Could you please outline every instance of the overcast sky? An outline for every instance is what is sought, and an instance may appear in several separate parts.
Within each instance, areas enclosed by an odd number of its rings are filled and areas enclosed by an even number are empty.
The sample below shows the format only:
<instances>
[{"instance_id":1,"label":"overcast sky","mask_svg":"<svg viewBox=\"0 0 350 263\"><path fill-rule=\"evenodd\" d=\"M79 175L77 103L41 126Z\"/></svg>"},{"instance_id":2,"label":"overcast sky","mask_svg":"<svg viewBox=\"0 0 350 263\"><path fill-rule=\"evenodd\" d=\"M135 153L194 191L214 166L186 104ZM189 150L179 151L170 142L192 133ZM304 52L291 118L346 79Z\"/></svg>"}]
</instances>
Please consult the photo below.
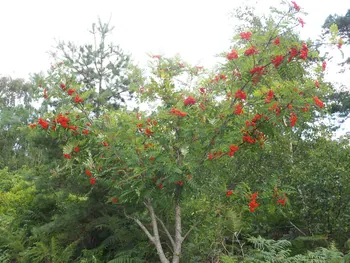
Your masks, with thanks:
<instances>
[{"instance_id":1,"label":"overcast sky","mask_svg":"<svg viewBox=\"0 0 350 263\"><path fill-rule=\"evenodd\" d=\"M0 27L1 31L0 58L0 75L9 74L15 76L27 77L29 72L35 72L46 69L51 64L47 53L55 43L55 39L60 40L70 40L82 44L92 41L87 30L98 17L107 22L111 16L111 23L115 28L111 41L120 45L125 50L131 53L136 61L145 61L147 52L158 54L171 55L178 53L187 61L207 65L212 65L214 55L229 49L229 39L233 36L232 26L234 22L228 14L244 2L256 5L258 10L268 10L269 5L278 6L279 0L250 0L246 1L236 0L178 0L174 1L158 0L59 0L0 0ZM343 0L323 1L309 0L301 1L295 0L309 15L304 18L306 25L301 31L303 36L317 36L326 17L331 13L345 14L350 5Z\"/></svg>"},{"instance_id":2,"label":"overcast sky","mask_svg":"<svg viewBox=\"0 0 350 263\"><path fill-rule=\"evenodd\" d=\"M208 67L212 66L215 61L214 56L223 51L228 51L230 44L230 39L233 35L232 27L235 21L228 14L243 3L254 4L260 12L267 12L269 6L279 7L279 0L172 0L62 0L0 0L0 27L1 31L0 52L0 75L28 78L28 74L45 70L50 66L51 61L47 53L55 44L55 40L73 41L79 44L92 43L88 30L99 16L105 22L111 18L111 25L115 26L114 33L110 39L113 43L118 44L126 51L132 54L134 61L139 62L142 66L147 59L146 53L158 54L170 56L179 53L185 61ZM350 7L350 2L343 0L322 1L316 0L295 0L309 16L302 16L306 24L304 28L300 30L302 37L316 38L326 17L330 14L345 14ZM336 74L337 71L333 63L328 70L328 79L341 82L350 87L350 76ZM335 56L336 62L342 61L339 54Z\"/></svg>"}]
</instances>

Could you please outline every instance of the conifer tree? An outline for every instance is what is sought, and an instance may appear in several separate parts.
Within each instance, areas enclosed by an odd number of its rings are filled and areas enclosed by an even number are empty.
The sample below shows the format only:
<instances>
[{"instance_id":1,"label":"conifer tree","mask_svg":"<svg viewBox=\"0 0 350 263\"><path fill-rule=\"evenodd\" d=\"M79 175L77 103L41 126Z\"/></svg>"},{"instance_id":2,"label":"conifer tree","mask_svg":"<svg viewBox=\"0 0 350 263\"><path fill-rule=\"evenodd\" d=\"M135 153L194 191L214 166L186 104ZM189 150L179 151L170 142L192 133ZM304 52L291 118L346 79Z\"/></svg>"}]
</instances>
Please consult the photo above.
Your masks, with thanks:
<instances>
[{"instance_id":1,"label":"conifer tree","mask_svg":"<svg viewBox=\"0 0 350 263\"><path fill-rule=\"evenodd\" d=\"M98 116L102 114L106 109L118 109L132 94L128 87L130 81L127 74L130 60L130 56L125 54L119 46L107 42L108 36L112 33L113 29L108 23L104 23L99 19L97 24L93 23L90 32L92 36L92 43L78 46L71 42L66 43L62 41L59 42L55 50L51 53L57 63L54 67L60 66L63 63L71 67L70 72L74 73L79 84L83 85L80 90L84 92L88 91L89 95L85 100L92 104L94 113ZM64 84L69 84L70 79L66 79Z\"/></svg>"}]
</instances>

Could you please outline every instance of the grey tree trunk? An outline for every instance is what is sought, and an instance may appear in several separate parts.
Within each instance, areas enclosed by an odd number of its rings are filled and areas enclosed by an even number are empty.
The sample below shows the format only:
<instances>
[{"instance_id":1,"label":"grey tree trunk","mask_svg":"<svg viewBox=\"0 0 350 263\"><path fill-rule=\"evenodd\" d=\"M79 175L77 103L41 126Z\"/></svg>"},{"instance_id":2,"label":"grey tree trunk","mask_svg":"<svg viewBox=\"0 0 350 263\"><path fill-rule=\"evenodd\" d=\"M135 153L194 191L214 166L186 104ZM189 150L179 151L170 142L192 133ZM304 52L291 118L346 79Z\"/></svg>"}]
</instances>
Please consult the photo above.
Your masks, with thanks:
<instances>
[{"instance_id":1,"label":"grey tree trunk","mask_svg":"<svg viewBox=\"0 0 350 263\"><path fill-rule=\"evenodd\" d=\"M174 251L173 256L172 263L178 263L180 262L181 250L183 239L182 235L181 220L181 208L179 204L176 204L175 211L175 238Z\"/></svg>"},{"instance_id":2,"label":"grey tree trunk","mask_svg":"<svg viewBox=\"0 0 350 263\"><path fill-rule=\"evenodd\" d=\"M172 236L161 219L156 216L155 212L150 199L146 199L144 203L150 215L153 235L149 231L142 222L135 217L133 217L126 215L130 219L134 220L144 232L152 243L154 244L161 263L170 263L170 260L166 256L163 249L162 245L162 241L160 239L158 225L157 221L158 221L169 239L171 244L173 253L171 263L179 263L181 256L182 244L189 234L195 227L199 222L198 222L191 227L184 236L182 236L181 215L181 207L179 203L176 204L175 209L175 225L174 232L175 230L174 237Z\"/></svg>"}]
</instances>

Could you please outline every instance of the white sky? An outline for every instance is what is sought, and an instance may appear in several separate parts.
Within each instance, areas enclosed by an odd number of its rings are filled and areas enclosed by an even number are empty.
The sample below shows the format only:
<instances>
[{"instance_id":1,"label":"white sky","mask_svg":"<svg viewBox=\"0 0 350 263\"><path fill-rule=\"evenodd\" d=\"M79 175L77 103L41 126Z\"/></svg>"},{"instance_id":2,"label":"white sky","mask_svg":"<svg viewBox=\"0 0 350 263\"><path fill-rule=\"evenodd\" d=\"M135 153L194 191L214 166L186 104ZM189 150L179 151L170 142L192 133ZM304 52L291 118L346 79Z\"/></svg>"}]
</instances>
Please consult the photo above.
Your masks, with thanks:
<instances>
[{"instance_id":1,"label":"white sky","mask_svg":"<svg viewBox=\"0 0 350 263\"><path fill-rule=\"evenodd\" d=\"M254 4L258 10L267 11L269 6L279 6L280 1L276 0L172 0L59 0L0 0L0 32L1 36L0 47L0 75L6 75L27 78L29 73L33 73L45 70L50 66L51 61L47 53L55 44L55 39L59 40L72 41L81 45L92 41L87 29L90 29L92 23L97 21L98 16L104 21L108 21L111 16L111 23L115 29L110 41L121 46L123 50L131 53L134 60L144 65L147 59L146 53L158 54L170 56L179 53L184 60L192 63L209 67L215 63L214 55L227 50L230 45L230 39L233 35L232 26L234 22L228 14L244 2ZM350 3L345 0L322 1L316 0L295 0L309 15L303 18L306 24L300 31L303 37L315 38L321 32L321 26L328 15L337 13L343 16L350 7ZM336 68L329 64L328 76L330 80L339 81L350 87L350 76L336 74ZM338 54L336 61L342 61Z\"/></svg>"}]
</instances>

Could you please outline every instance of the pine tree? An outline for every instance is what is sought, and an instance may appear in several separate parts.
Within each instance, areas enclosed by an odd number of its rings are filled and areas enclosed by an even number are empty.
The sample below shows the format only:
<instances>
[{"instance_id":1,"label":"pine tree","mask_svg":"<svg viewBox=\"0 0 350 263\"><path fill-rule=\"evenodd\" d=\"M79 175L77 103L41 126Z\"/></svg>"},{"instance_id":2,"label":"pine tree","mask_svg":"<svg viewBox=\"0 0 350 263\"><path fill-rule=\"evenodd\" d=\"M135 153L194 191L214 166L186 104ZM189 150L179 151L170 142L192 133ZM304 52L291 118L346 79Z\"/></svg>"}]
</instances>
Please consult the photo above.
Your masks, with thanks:
<instances>
[{"instance_id":1,"label":"pine tree","mask_svg":"<svg viewBox=\"0 0 350 263\"><path fill-rule=\"evenodd\" d=\"M57 46L55 51L51 52L52 55L56 60L59 66L63 62L71 67L71 71L74 72L79 83L83 85L80 92L91 91L89 97L85 100L92 104L94 109L94 113L99 117L107 109L117 109L133 94L128 88L130 81L127 75L130 60L130 56L125 54L121 48L111 43L107 44L107 38L114 28L109 26L109 23L102 23L99 19L97 24L93 22L92 27L90 32L93 38L93 44L87 44L78 46L71 42L65 43L64 41L60 41Z\"/></svg>"}]
</instances>

